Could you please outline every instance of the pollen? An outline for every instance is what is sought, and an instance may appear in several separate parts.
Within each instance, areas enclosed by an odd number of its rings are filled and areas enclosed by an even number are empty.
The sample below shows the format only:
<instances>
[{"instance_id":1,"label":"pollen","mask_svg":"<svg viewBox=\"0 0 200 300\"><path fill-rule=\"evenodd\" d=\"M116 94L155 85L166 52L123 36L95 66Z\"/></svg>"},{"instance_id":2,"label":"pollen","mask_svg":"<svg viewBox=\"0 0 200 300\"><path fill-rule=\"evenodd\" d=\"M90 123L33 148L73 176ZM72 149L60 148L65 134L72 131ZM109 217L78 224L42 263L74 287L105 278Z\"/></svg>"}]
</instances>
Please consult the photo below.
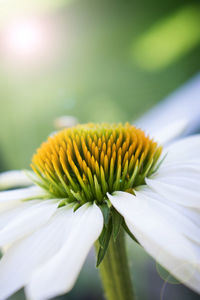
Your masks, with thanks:
<instances>
[{"instance_id":1,"label":"pollen","mask_svg":"<svg viewBox=\"0 0 200 300\"><path fill-rule=\"evenodd\" d=\"M38 183L50 193L53 197L64 198L68 202L72 202L76 201L80 204L94 201L103 202L107 192L111 193L114 191L130 191L139 185L144 184L144 178L152 173L155 167L157 161L162 151L162 147L151 139L141 130L127 123L125 125L119 124L90 124L78 125L74 127L65 129L48 138L41 146L33 157L31 166L34 171L39 177Z\"/></svg>"}]
</instances>

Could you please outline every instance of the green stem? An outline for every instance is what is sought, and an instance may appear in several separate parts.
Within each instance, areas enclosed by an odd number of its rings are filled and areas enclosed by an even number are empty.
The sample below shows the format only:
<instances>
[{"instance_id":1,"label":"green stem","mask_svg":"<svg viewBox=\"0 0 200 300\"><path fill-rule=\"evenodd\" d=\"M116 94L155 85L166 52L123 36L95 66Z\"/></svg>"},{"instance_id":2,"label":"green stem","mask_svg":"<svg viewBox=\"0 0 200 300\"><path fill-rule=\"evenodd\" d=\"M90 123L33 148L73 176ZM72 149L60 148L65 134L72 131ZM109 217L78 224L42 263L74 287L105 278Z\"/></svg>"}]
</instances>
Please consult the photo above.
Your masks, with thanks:
<instances>
[{"instance_id":1,"label":"green stem","mask_svg":"<svg viewBox=\"0 0 200 300\"><path fill-rule=\"evenodd\" d=\"M134 296L129 270L128 263L125 246L124 231L125 230L121 229L118 235L116 242L114 241L112 236L110 239L109 245L104 258L99 267L105 293L106 299L109 300L133 300Z\"/></svg>"}]
</instances>

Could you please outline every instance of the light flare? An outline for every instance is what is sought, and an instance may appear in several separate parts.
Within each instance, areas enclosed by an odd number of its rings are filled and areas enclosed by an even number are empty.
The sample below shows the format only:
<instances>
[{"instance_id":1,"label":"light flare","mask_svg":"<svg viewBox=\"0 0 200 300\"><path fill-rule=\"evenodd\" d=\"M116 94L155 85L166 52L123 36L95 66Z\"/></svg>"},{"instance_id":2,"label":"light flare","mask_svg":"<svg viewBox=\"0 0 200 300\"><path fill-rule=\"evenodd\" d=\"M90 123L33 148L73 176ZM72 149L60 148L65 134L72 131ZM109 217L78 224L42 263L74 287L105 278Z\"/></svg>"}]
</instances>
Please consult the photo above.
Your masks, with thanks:
<instances>
[{"instance_id":1,"label":"light flare","mask_svg":"<svg viewBox=\"0 0 200 300\"><path fill-rule=\"evenodd\" d=\"M45 24L36 18L30 18L20 18L16 19L9 23L3 28L2 35L2 44L5 52L8 56L24 58L24 59L31 58L39 56L44 53L47 47L48 35L46 29Z\"/></svg>"}]
</instances>

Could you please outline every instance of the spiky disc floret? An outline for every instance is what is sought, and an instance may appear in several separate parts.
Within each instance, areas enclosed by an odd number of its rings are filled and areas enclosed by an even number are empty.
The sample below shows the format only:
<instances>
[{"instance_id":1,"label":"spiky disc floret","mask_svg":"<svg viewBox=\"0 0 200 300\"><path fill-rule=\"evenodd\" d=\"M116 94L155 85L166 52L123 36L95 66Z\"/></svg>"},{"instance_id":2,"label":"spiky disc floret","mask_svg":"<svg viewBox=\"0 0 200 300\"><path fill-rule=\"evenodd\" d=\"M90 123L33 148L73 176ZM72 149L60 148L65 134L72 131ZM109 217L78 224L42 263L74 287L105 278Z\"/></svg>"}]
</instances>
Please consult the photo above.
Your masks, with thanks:
<instances>
[{"instance_id":1,"label":"spiky disc floret","mask_svg":"<svg viewBox=\"0 0 200 300\"><path fill-rule=\"evenodd\" d=\"M85 124L63 130L53 136L48 138L47 142L43 143L33 158L31 166L40 179L40 184L54 197L66 198L68 202L77 201L81 204L90 201L102 202L107 192L111 193L118 190L126 191L144 183L144 178L153 172L156 163L161 153L162 149L155 142L145 135L143 131L129 124L122 125L97 124Z\"/></svg>"}]
</instances>

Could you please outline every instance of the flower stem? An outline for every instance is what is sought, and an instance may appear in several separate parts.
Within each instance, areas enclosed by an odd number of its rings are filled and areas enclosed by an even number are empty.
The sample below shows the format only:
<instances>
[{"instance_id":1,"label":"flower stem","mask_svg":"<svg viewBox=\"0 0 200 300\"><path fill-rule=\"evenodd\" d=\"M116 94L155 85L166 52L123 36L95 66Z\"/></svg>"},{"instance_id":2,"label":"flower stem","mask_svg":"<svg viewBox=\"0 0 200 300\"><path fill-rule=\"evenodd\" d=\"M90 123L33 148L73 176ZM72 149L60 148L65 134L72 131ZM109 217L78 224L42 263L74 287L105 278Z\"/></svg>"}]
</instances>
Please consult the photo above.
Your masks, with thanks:
<instances>
[{"instance_id":1,"label":"flower stem","mask_svg":"<svg viewBox=\"0 0 200 300\"><path fill-rule=\"evenodd\" d=\"M112 236L110 239L109 245L104 258L99 267L106 298L108 300L134 300L134 295L130 276L127 257L126 253L125 244L124 231L125 230L121 229L115 242Z\"/></svg>"}]
</instances>

